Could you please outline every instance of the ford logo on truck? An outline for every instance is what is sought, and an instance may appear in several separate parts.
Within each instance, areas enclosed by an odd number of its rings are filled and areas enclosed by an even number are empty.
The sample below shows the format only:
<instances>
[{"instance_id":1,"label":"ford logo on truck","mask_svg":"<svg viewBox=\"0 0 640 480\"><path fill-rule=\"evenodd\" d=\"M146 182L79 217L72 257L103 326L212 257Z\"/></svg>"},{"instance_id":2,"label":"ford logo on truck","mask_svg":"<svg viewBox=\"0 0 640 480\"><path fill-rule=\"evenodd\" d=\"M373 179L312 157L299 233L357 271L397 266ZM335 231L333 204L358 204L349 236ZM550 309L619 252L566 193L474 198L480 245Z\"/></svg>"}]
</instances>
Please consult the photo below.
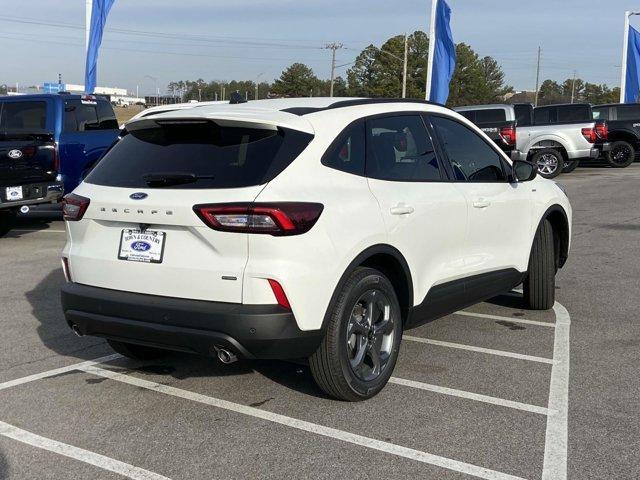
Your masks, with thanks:
<instances>
[{"instance_id":1,"label":"ford logo on truck","mask_svg":"<svg viewBox=\"0 0 640 480\"><path fill-rule=\"evenodd\" d=\"M17 149L13 149L8 152L8 157L12 159L18 159L22 157L23 156L23 152L21 150Z\"/></svg>"},{"instance_id":2,"label":"ford logo on truck","mask_svg":"<svg viewBox=\"0 0 640 480\"><path fill-rule=\"evenodd\" d=\"M148 243L143 241L136 241L131 244L131 245L132 250L139 251L148 251L151 247L152 246Z\"/></svg>"},{"instance_id":3,"label":"ford logo on truck","mask_svg":"<svg viewBox=\"0 0 640 480\"><path fill-rule=\"evenodd\" d=\"M138 192L131 194L129 197L134 200L140 200L144 199L148 197L148 194L147 194L143 192Z\"/></svg>"}]
</instances>

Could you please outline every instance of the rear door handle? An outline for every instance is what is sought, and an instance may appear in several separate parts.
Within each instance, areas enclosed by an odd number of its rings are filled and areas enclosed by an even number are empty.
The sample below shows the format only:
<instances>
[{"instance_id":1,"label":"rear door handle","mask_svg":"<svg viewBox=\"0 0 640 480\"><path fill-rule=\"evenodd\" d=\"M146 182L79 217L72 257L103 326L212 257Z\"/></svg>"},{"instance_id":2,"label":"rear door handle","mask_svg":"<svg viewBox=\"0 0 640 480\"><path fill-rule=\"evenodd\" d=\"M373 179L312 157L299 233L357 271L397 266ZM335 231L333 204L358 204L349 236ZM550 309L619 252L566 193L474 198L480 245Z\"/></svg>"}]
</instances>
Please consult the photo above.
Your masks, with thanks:
<instances>
[{"instance_id":1,"label":"rear door handle","mask_svg":"<svg viewBox=\"0 0 640 480\"><path fill-rule=\"evenodd\" d=\"M483 198L476 200L473 203L473 207L476 208L480 208L480 209L489 207L491 204L491 202L485 199L481 199Z\"/></svg>"},{"instance_id":2,"label":"rear door handle","mask_svg":"<svg viewBox=\"0 0 640 480\"><path fill-rule=\"evenodd\" d=\"M390 208L390 213L393 215L401 215L410 214L414 212L414 208L410 206L402 204L399 204L395 206Z\"/></svg>"}]
</instances>

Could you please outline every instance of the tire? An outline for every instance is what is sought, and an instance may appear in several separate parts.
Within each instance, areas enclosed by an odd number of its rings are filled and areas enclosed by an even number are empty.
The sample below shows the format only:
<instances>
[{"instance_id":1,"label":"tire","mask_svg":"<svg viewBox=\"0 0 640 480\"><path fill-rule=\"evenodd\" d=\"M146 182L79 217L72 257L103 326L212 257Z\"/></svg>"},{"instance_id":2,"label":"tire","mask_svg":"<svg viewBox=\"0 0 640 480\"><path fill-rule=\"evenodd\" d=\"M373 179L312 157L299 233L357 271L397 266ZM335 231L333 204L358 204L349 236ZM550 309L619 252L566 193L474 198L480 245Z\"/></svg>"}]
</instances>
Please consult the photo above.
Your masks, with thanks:
<instances>
[{"instance_id":1,"label":"tire","mask_svg":"<svg viewBox=\"0 0 640 480\"><path fill-rule=\"evenodd\" d=\"M122 342L108 339L107 341L113 350L122 355L128 358L136 360L150 360L159 358L166 355L168 351L152 347Z\"/></svg>"},{"instance_id":2,"label":"tire","mask_svg":"<svg viewBox=\"0 0 640 480\"><path fill-rule=\"evenodd\" d=\"M564 164L564 160L563 156L559 151L552 148L539 149L532 157L531 161L537 168L539 175L548 179L552 179L558 176L562 172L562 168Z\"/></svg>"},{"instance_id":3,"label":"tire","mask_svg":"<svg viewBox=\"0 0 640 480\"><path fill-rule=\"evenodd\" d=\"M310 368L315 381L322 390L334 398L347 401L361 401L373 397L384 388L392 374L397 360L402 334L402 320L400 306L394 289L390 281L380 272L371 268L357 268L350 276L327 312L328 320L325 336L319 348L309 359ZM374 360L377 355L378 368Z\"/></svg>"},{"instance_id":4,"label":"tire","mask_svg":"<svg viewBox=\"0 0 640 480\"><path fill-rule=\"evenodd\" d=\"M617 141L612 143L610 151L606 152L605 157L610 165L615 168L625 168L635 161L635 150L633 145L625 141Z\"/></svg>"},{"instance_id":5,"label":"tire","mask_svg":"<svg viewBox=\"0 0 640 480\"><path fill-rule=\"evenodd\" d=\"M16 215L15 211L11 210L0 210L0 237L5 235L12 229Z\"/></svg>"},{"instance_id":6,"label":"tire","mask_svg":"<svg viewBox=\"0 0 640 480\"><path fill-rule=\"evenodd\" d=\"M580 162L579 160L575 160L573 161L566 161L564 162L564 166L562 170L562 173L570 173L574 171L578 166Z\"/></svg>"},{"instance_id":7,"label":"tire","mask_svg":"<svg viewBox=\"0 0 640 480\"><path fill-rule=\"evenodd\" d=\"M546 310L551 309L555 301L555 280L556 268L555 263L554 240L552 226L546 218L541 224L536 233L533 244L529 261L527 276L523 284L524 299L527 307L533 310Z\"/></svg>"}]
</instances>

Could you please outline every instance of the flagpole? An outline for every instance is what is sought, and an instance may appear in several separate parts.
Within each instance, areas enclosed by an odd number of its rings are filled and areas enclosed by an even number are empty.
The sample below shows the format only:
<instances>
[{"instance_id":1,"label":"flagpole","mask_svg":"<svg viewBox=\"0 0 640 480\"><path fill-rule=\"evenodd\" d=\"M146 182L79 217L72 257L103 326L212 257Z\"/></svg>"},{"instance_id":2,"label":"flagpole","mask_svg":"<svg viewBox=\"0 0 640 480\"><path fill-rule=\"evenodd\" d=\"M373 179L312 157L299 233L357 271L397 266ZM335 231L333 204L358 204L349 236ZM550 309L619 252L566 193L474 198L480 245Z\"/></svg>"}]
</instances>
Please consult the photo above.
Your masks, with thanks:
<instances>
[{"instance_id":1,"label":"flagpole","mask_svg":"<svg viewBox=\"0 0 640 480\"><path fill-rule=\"evenodd\" d=\"M429 101L430 99L433 71L433 65L435 58L435 48L436 40L435 42L436 18L436 14L438 2L440 0L432 0L431 18L430 22L429 39L429 48L427 72L426 85L425 100Z\"/></svg>"},{"instance_id":2,"label":"flagpole","mask_svg":"<svg viewBox=\"0 0 640 480\"><path fill-rule=\"evenodd\" d=\"M92 11L92 0L86 0L85 3L86 7L85 12L85 54L87 53L89 44L90 32L91 19Z\"/></svg>"},{"instance_id":3,"label":"flagpole","mask_svg":"<svg viewBox=\"0 0 640 480\"><path fill-rule=\"evenodd\" d=\"M628 45L630 22L630 17L633 12L627 11L625 12L624 31L623 42L622 65L621 81L620 96L620 103L625 103L626 89L627 60L628 52Z\"/></svg>"}]
</instances>

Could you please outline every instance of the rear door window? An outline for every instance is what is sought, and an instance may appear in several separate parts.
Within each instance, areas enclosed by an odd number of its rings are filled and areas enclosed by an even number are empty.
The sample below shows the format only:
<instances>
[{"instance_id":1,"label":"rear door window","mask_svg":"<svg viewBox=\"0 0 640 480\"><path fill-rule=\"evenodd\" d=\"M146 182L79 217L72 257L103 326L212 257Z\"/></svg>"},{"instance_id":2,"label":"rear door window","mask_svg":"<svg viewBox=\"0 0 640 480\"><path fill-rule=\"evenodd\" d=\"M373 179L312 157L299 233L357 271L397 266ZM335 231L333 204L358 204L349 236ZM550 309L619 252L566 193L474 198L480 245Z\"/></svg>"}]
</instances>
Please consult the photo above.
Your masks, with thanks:
<instances>
[{"instance_id":1,"label":"rear door window","mask_svg":"<svg viewBox=\"0 0 640 480\"><path fill-rule=\"evenodd\" d=\"M136 188L174 188L178 189L221 188L235 188L261 185L271 180L286 168L306 147L313 137L309 134L285 128L274 130L245 127L220 126L212 121L162 121L144 120L129 127L131 131L115 144L102 159L87 178L86 182L106 186Z\"/></svg>"},{"instance_id":2,"label":"rear door window","mask_svg":"<svg viewBox=\"0 0 640 480\"><path fill-rule=\"evenodd\" d=\"M569 123L590 122L593 117L590 106L588 105L573 105L569 106L557 107L557 123Z\"/></svg>"},{"instance_id":3,"label":"rear door window","mask_svg":"<svg viewBox=\"0 0 640 480\"><path fill-rule=\"evenodd\" d=\"M538 107L534 109L534 123L537 125L545 125L557 122L556 110L552 107Z\"/></svg>"},{"instance_id":4,"label":"rear door window","mask_svg":"<svg viewBox=\"0 0 640 480\"><path fill-rule=\"evenodd\" d=\"M368 177L384 180L399 181L442 181L442 175L433 145L422 119L419 115L403 115L401 116L376 118L367 120L367 156L366 173Z\"/></svg>"},{"instance_id":5,"label":"rear door window","mask_svg":"<svg viewBox=\"0 0 640 480\"><path fill-rule=\"evenodd\" d=\"M610 118L609 111L609 107L603 107L599 108L593 108L593 119L596 120L609 120Z\"/></svg>"},{"instance_id":6,"label":"rear door window","mask_svg":"<svg viewBox=\"0 0 640 480\"><path fill-rule=\"evenodd\" d=\"M90 131L120 129L112 107L107 101L99 100L95 102L83 102L79 99L65 100L65 113L64 124L65 132L86 132Z\"/></svg>"},{"instance_id":7,"label":"rear door window","mask_svg":"<svg viewBox=\"0 0 640 480\"><path fill-rule=\"evenodd\" d=\"M521 127L533 125L532 124L533 121L532 116L533 109L531 105L523 104L515 104L514 107L517 122L517 126Z\"/></svg>"},{"instance_id":8,"label":"rear door window","mask_svg":"<svg viewBox=\"0 0 640 480\"><path fill-rule=\"evenodd\" d=\"M630 105L626 106L617 106L617 120L633 120L637 121L640 120L640 105Z\"/></svg>"},{"instance_id":9,"label":"rear door window","mask_svg":"<svg viewBox=\"0 0 640 480\"><path fill-rule=\"evenodd\" d=\"M47 102L43 101L6 101L0 103L0 133L10 132L15 133L34 133L46 131L47 125Z\"/></svg>"},{"instance_id":10,"label":"rear door window","mask_svg":"<svg viewBox=\"0 0 640 480\"><path fill-rule=\"evenodd\" d=\"M97 105L97 112L99 125L99 129L104 130L119 129L119 127L113 108L109 102L104 100L98 100Z\"/></svg>"}]
</instances>

